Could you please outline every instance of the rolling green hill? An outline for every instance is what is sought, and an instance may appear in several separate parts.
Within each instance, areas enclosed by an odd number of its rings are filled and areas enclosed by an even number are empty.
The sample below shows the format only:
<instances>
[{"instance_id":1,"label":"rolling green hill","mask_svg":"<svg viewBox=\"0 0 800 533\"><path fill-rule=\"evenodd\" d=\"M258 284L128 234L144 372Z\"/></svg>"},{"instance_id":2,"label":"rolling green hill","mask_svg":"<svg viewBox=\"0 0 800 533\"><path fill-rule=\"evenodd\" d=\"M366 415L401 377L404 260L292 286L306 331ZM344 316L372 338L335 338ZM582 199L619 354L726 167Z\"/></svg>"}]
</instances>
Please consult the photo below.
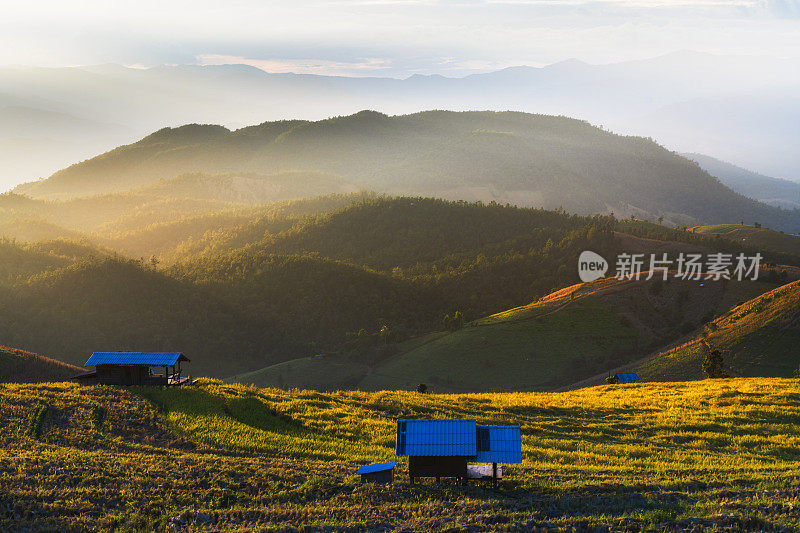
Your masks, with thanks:
<instances>
[{"instance_id":1,"label":"rolling green hill","mask_svg":"<svg viewBox=\"0 0 800 533\"><path fill-rule=\"evenodd\" d=\"M78 387L74 384L0 385L0 529L12 531L43 530L73 532L98 529L130 531L275 530L437 531L455 528L482 531L556 530L595 531L689 530L772 531L798 529L800 462L797 420L800 392L797 380L753 378L595 387L559 394L527 393L441 395L403 392L289 391L225 385L209 380L181 388ZM523 463L502 465L503 479L497 489L472 481L467 488L450 480L409 484L406 458L397 458L394 484L386 485L361 484L354 472L364 463L394 460L395 418L475 418L481 424L520 425Z\"/></svg>"},{"instance_id":2,"label":"rolling green hill","mask_svg":"<svg viewBox=\"0 0 800 533\"><path fill-rule=\"evenodd\" d=\"M457 331L437 333L364 354L357 351L294 360L231 378L235 381L263 386L302 387L321 389L354 388L364 390L414 389L420 382L440 392L472 392L498 389L521 390L552 390L639 359L649 352L690 332L738 303L770 290L776 285L763 282L702 282L671 279L667 282L645 280L620 282L612 278L566 288L531 304L473 321ZM774 375L773 368L767 364L755 370L754 375Z\"/></svg>"},{"instance_id":3,"label":"rolling green hill","mask_svg":"<svg viewBox=\"0 0 800 533\"><path fill-rule=\"evenodd\" d=\"M306 221L262 244L269 252L284 254L311 252L330 258L362 264L377 270L410 269L416 265L430 263L447 258L453 263L467 254L474 254L476 250L485 251L485 255L493 255L500 251L523 251L543 247L549 239L556 242L566 235L565 229L580 226L558 212L493 205L486 206L422 198L375 198Z\"/></svg>"},{"instance_id":4,"label":"rolling green hill","mask_svg":"<svg viewBox=\"0 0 800 533\"><path fill-rule=\"evenodd\" d=\"M451 199L493 201L554 209L558 207L585 214L610 212L654 219L661 217L674 224L717 223L744 218L789 231L800 230L800 213L773 208L736 194L692 162L644 138L618 136L575 119L519 113L434 111L391 117L367 110L353 115L314 122L298 121L270 122L233 132L219 126L193 125L163 129L131 145L121 147L58 172L45 180L19 186L15 191L36 198L64 198L123 191L187 173L254 173L274 175L283 172L311 172L292 185L318 191L320 187L337 189L318 192L341 192L344 186L394 194L434 196ZM244 197L260 189L261 185L241 182ZM330 176L341 176L343 181L331 181Z\"/></svg>"}]
</instances>

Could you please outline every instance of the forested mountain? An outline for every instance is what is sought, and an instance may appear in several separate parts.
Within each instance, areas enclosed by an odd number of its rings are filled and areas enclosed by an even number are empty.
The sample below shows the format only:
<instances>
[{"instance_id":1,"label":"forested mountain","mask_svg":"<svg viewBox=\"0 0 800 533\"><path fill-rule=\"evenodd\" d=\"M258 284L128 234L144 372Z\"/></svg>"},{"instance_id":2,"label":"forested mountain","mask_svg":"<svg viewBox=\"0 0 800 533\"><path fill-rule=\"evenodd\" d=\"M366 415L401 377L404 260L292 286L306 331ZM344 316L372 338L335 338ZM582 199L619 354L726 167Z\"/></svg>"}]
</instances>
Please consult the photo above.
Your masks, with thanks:
<instances>
[{"instance_id":1,"label":"forested mountain","mask_svg":"<svg viewBox=\"0 0 800 533\"><path fill-rule=\"evenodd\" d=\"M192 358L192 372L223 377L248 372L274 363L378 339L392 344L440 330L445 316L470 320L534 301L542 295L577 282L577 256L587 248L610 258L622 250L648 251L663 247L754 252L738 243L639 221L619 221L609 216L583 217L562 212L411 197L390 198L371 195L337 195L260 207L253 211L211 213L146 229L142 242L157 239L176 256L165 266L154 260L131 260L91 244L61 240L36 243L4 242L0 296L0 336L7 345L18 346L79 365L95 350L181 350ZM768 261L800 263L796 256L767 254Z\"/></svg>"},{"instance_id":2,"label":"forested mountain","mask_svg":"<svg viewBox=\"0 0 800 533\"><path fill-rule=\"evenodd\" d=\"M789 232L800 229L800 211L785 211L753 201L730 190L695 164L645 138L619 136L574 119L521 113L469 112L462 113L435 111L392 117L365 110L354 115L319 121L282 121L231 131L220 126L194 125L163 129L135 143L61 170L46 180L22 185L15 190L35 198L64 198L92 194L125 191L190 172L279 174L283 172L322 173L298 176L290 184L320 193L364 189L393 194L425 195L453 199L492 201L553 209L559 207L583 214L614 213L652 219L661 218L673 224L720 223L743 218ZM243 196L255 195L260 185L239 180Z\"/></svg>"},{"instance_id":3,"label":"forested mountain","mask_svg":"<svg viewBox=\"0 0 800 533\"><path fill-rule=\"evenodd\" d=\"M193 125L161 130L134 144L117 149L0 197L0 336L5 344L19 346L78 365L94 350L180 350L190 355L193 373L227 377L314 354L342 351L381 359L402 343L414 343L451 325L519 306L577 281L575 266L580 251L590 249L610 258L622 250L648 252L655 247L756 252L747 243L668 227L696 220L741 219L791 226L797 213L766 206L737 195L689 161L645 139L618 136L573 119L516 113L469 113L431 112L395 117L365 112L318 122L281 121L234 131L218 126ZM800 260L779 245L761 250L770 262L800 264ZM446 198L484 199L490 203L380 194L387 191L413 191ZM661 219L669 225L611 217L610 212ZM499 204L495 200L525 205L560 207L556 211ZM625 336L623 353L631 354L637 345Z\"/></svg>"}]
</instances>

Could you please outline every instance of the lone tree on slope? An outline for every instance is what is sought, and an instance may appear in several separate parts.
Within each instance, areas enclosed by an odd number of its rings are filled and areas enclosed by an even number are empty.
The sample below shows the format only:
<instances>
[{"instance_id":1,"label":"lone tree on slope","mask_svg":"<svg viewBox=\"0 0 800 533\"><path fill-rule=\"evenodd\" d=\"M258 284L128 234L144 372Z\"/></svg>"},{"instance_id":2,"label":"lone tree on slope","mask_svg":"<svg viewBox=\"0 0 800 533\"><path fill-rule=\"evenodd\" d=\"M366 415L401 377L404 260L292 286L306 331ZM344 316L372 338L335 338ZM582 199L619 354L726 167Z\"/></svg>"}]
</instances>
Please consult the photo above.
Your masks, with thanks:
<instances>
[{"instance_id":1,"label":"lone tree on slope","mask_svg":"<svg viewBox=\"0 0 800 533\"><path fill-rule=\"evenodd\" d=\"M724 360L721 351L717 349L715 349L706 354L705 358L702 364L702 371L707 378L725 378L729 377L724 365Z\"/></svg>"}]
</instances>

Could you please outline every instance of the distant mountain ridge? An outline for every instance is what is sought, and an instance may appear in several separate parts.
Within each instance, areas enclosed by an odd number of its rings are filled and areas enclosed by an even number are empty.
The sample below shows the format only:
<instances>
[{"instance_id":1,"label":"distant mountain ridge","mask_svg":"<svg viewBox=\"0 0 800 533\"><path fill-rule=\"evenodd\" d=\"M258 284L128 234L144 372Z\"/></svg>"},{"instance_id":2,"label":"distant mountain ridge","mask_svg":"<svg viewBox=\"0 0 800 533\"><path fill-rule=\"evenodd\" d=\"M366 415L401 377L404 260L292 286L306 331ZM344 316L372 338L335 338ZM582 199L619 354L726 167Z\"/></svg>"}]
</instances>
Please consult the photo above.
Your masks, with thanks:
<instances>
[{"instance_id":1,"label":"distant mountain ridge","mask_svg":"<svg viewBox=\"0 0 800 533\"><path fill-rule=\"evenodd\" d=\"M68 113L33 107L34 103L26 105L3 105L3 98L0 94L0 191L5 190L4 182L17 182L21 179L47 176L67 163L94 155L135 137L135 130L121 125L82 118Z\"/></svg>"},{"instance_id":2,"label":"distant mountain ridge","mask_svg":"<svg viewBox=\"0 0 800 533\"><path fill-rule=\"evenodd\" d=\"M774 178L748 170L732 164L706 155L694 153L687 153L683 156L696 162L706 171L720 179L723 183L738 193L774 206L789 209L800 208L800 183L782 179Z\"/></svg>"},{"instance_id":3,"label":"distant mountain ridge","mask_svg":"<svg viewBox=\"0 0 800 533\"><path fill-rule=\"evenodd\" d=\"M785 211L747 199L728 189L695 164L647 139L616 135L582 121L569 118L511 112L456 112L432 111L391 117L374 111L362 111L356 114L319 121L277 121L232 131L220 126L195 124L160 130L138 141L57 172L46 180L21 185L14 191L37 198L63 198L126 190L189 172L219 173L246 172L269 174L300 171L339 176L351 187L393 194L435 196L447 199L489 201L572 211L584 214L603 212L689 225L728 222L742 218L786 231L800 231L800 212Z\"/></svg>"}]
</instances>

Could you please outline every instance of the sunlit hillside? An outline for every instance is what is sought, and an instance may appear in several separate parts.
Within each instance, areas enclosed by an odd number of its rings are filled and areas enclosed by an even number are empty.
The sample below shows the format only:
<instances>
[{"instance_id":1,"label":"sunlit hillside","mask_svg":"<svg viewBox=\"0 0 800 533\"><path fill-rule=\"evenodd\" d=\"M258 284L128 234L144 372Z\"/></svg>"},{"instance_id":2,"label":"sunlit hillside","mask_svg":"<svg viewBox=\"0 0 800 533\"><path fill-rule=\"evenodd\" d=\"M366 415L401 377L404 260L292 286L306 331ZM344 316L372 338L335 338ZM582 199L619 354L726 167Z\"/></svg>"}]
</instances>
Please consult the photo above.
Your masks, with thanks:
<instances>
[{"instance_id":1,"label":"sunlit hillside","mask_svg":"<svg viewBox=\"0 0 800 533\"><path fill-rule=\"evenodd\" d=\"M454 527L509 530L544 528L595 530L602 525L617 530L696 528L738 530L800 528L795 508L800 504L795 485L800 475L800 437L796 422L800 390L797 380L735 379L680 383L604 386L557 394L527 393L436 395L402 392L320 392L248 388L205 381L197 386L165 390L64 385L0 385L0 527L16 531L33 527L69 531L89 529L164 530L172 524L201 529L272 529L323 523L334 528L420 530L435 530ZM395 419L399 417L465 417L489 424L520 424L522 431L523 464L503 466L503 480L497 491L474 482L467 487L451 481L408 484L406 459L400 457L394 485L361 485L354 473L360 464L394 459Z\"/></svg>"}]
</instances>

